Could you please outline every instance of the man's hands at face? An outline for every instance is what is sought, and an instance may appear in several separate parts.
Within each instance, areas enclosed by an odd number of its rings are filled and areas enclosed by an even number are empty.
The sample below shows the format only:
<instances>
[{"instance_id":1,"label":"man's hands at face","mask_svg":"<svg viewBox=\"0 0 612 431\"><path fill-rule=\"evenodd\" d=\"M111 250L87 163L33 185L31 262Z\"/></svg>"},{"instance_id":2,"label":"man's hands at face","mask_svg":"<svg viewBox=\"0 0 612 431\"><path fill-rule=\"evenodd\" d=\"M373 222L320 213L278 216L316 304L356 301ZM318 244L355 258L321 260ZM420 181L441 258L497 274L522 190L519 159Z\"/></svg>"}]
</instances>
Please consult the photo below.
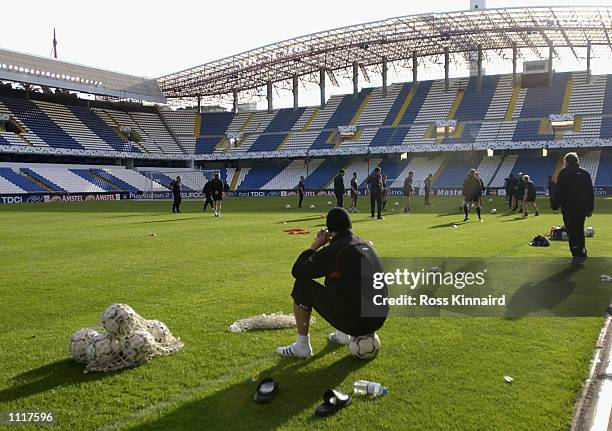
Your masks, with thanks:
<instances>
[{"instance_id":1,"label":"man's hands at face","mask_svg":"<svg viewBox=\"0 0 612 431\"><path fill-rule=\"evenodd\" d=\"M314 241L310 247L314 252L328 243L330 239L330 235L328 231L325 229L321 229L317 234Z\"/></svg>"}]
</instances>

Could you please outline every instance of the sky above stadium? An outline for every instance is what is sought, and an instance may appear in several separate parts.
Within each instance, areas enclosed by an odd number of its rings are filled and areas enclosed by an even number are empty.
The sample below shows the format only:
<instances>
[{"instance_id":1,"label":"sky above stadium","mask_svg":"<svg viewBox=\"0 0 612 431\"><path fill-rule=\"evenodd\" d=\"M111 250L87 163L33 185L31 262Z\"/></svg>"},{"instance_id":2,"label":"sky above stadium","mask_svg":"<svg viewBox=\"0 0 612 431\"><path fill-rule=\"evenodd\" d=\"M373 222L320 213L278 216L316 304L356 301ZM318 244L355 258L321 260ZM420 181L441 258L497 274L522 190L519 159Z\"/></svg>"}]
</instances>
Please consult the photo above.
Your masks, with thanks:
<instances>
[{"instance_id":1,"label":"sky above stadium","mask_svg":"<svg viewBox=\"0 0 612 431\"><path fill-rule=\"evenodd\" d=\"M79 2L64 0L49 2L20 0L18 10L29 11L26 19L5 19L0 26L0 47L43 56L51 55L53 28L57 31L59 59L141 76L156 77L274 42L314 32L396 16L435 12L448 12L469 8L469 0L424 2L388 0L377 2L370 0L311 0L299 2L284 2L269 0L237 0L230 2L217 2L114 0L102 2ZM487 0L487 8L547 5L591 5L612 6L612 0L604 1L590 0L586 2L557 0L520 1L508 0ZM488 72L497 71L496 65L484 65Z\"/></svg>"}]
</instances>

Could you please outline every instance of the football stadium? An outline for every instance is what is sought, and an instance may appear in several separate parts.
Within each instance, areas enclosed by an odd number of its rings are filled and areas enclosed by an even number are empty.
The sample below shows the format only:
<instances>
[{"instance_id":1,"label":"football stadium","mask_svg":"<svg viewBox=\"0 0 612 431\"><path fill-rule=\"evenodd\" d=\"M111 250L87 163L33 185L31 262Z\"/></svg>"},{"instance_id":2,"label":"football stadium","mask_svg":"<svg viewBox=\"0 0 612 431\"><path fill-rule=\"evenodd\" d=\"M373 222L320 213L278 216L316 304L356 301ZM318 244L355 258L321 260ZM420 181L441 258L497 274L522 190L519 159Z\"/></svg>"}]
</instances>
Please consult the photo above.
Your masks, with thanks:
<instances>
[{"instance_id":1,"label":"football stadium","mask_svg":"<svg viewBox=\"0 0 612 431\"><path fill-rule=\"evenodd\" d=\"M63 60L58 47L70 42L50 32L50 57L16 50L10 39L0 42L0 429L124 430L269 429L509 430L612 430L612 304L612 102L612 10L612 6L490 6L483 0L472 0L443 12L407 14L282 39L154 78L84 64Z\"/></svg>"}]
</instances>

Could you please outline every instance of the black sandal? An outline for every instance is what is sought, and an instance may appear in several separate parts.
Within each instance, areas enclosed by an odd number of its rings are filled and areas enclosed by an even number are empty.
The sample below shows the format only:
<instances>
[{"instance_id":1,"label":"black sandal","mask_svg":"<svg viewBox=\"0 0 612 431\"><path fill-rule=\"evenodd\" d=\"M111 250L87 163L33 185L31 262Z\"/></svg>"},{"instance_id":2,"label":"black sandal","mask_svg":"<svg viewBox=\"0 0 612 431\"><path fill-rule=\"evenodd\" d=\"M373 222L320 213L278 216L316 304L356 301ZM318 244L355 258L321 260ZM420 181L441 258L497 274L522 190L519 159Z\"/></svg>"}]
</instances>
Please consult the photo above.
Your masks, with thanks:
<instances>
[{"instance_id":1,"label":"black sandal","mask_svg":"<svg viewBox=\"0 0 612 431\"><path fill-rule=\"evenodd\" d=\"M279 389L279 385L271 378L264 378L259 384L257 388L256 392L254 396L254 402L262 404L271 402L274 398Z\"/></svg>"},{"instance_id":2,"label":"black sandal","mask_svg":"<svg viewBox=\"0 0 612 431\"><path fill-rule=\"evenodd\" d=\"M325 392L323 396L324 402L315 409L315 415L320 417L324 417L332 415L342 408L351 403L353 397L349 394L345 394L336 390L330 389Z\"/></svg>"}]
</instances>

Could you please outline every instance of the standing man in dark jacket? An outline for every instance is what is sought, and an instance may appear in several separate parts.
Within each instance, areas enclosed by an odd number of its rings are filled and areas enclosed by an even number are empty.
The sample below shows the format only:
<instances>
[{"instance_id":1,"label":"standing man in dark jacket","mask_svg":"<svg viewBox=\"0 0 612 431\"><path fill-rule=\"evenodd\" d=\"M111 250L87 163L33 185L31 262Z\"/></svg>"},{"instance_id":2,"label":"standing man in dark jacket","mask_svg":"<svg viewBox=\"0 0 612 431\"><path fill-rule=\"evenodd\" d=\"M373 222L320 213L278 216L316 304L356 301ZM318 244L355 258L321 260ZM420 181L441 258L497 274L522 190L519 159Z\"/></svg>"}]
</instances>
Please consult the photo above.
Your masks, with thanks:
<instances>
[{"instance_id":1,"label":"standing man in dark jacket","mask_svg":"<svg viewBox=\"0 0 612 431\"><path fill-rule=\"evenodd\" d=\"M551 209L553 205L553 200L555 192L556 185L556 181L554 180L553 176L549 176L548 179L547 189L549 197L550 203L550 205ZM557 213L557 211L554 212Z\"/></svg>"},{"instance_id":2,"label":"standing man in dark jacket","mask_svg":"<svg viewBox=\"0 0 612 431\"><path fill-rule=\"evenodd\" d=\"M476 208L479 221L482 222L481 211L481 205L482 185L479 179L477 178L475 169L471 169L463 184L463 195L464 197L463 208L465 215L464 222L468 220L468 205L473 204Z\"/></svg>"},{"instance_id":3,"label":"standing man in dark jacket","mask_svg":"<svg viewBox=\"0 0 612 431\"><path fill-rule=\"evenodd\" d=\"M433 175L430 173L426 179L424 181L424 204L427 206L431 205L430 204L430 196L432 184L432 181Z\"/></svg>"},{"instance_id":4,"label":"standing man in dark jacket","mask_svg":"<svg viewBox=\"0 0 612 431\"><path fill-rule=\"evenodd\" d=\"M552 205L552 209L556 211L561 207L564 223L569 239L569 246L573 257L572 264L582 264L587 257L587 251L585 245L584 225L586 217L591 217L594 210L594 193L592 180L590 174L585 170L579 167L579 159L576 153L572 152L565 155L565 166L558 174Z\"/></svg>"},{"instance_id":5,"label":"standing man in dark jacket","mask_svg":"<svg viewBox=\"0 0 612 431\"><path fill-rule=\"evenodd\" d=\"M377 219L382 219L381 210L382 212L382 191L383 187L381 171L380 167L376 167L373 172L366 180L366 186L370 194L371 210L371 216L374 220L375 206L377 207Z\"/></svg>"},{"instance_id":6,"label":"standing man in dark jacket","mask_svg":"<svg viewBox=\"0 0 612 431\"><path fill-rule=\"evenodd\" d=\"M293 307L297 325L297 340L289 346L277 348L276 353L286 357L307 357L312 355L309 333L310 316L313 308L337 330L327 337L332 342L344 345L349 344L349 336L358 336L370 334L382 327L388 314L388 305L373 305L375 297L387 298L387 285L375 286L375 274L384 272L382 264L371 243L354 236L351 230L352 225L348 212L342 208L332 208L327 215L327 230L321 229L310 248L300 254L292 268L292 274L295 279L294 287L291 295L293 299ZM322 277L326 277L323 285L314 280ZM369 306L365 310L362 305Z\"/></svg>"},{"instance_id":7,"label":"standing man in dark jacket","mask_svg":"<svg viewBox=\"0 0 612 431\"><path fill-rule=\"evenodd\" d=\"M528 204L532 202L535 212L535 216L539 216L538 208L536 202L536 187L534 183L530 179L529 175L524 175L523 180L525 185L525 189L523 201L523 209L524 213L523 216L526 217L528 216Z\"/></svg>"},{"instance_id":8,"label":"standing man in dark jacket","mask_svg":"<svg viewBox=\"0 0 612 431\"><path fill-rule=\"evenodd\" d=\"M344 181L343 177L345 173L345 169L341 169L334 179L334 193L336 197L337 203L337 207L343 207L343 198L346 190L345 189Z\"/></svg>"},{"instance_id":9,"label":"standing man in dark jacket","mask_svg":"<svg viewBox=\"0 0 612 431\"><path fill-rule=\"evenodd\" d=\"M357 208L358 192L357 174L358 173L354 172L351 180L350 187L351 206L349 210L349 212L358 212Z\"/></svg>"},{"instance_id":10,"label":"standing man in dark jacket","mask_svg":"<svg viewBox=\"0 0 612 431\"><path fill-rule=\"evenodd\" d=\"M203 208L204 212L210 203L211 208L214 208L214 204L211 195L211 189L210 191L211 185L211 180L208 180L205 184L203 188L203 193L205 196L205 202Z\"/></svg>"},{"instance_id":11,"label":"standing man in dark jacket","mask_svg":"<svg viewBox=\"0 0 612 431\"><path fill-rule=\"evenodd\" d=\"M182 180L181 176L177 176L175 180L170 183L170 187L172 192L173 197L173 201L172 212L175 213L180 213L180 206L182 198L181 197L181 186Z\"/></svg>"},{"instance_id":12,"label":"standing man in dark jacket","mask_svg":"<svg viewBox=\"0 0 612 431\"><path fill-rule=\"evenodd\" d=\"M305 189L304 176L300 176L300 180L298 184L298 190L299 202L298 207L302 209L302 204L304 197L305 193Z\"/></svg>"},{"instance_id":13,"label":"standing man in dark jacket","mask_svg":"<svg viewBox=\"0 0 612 431\"><path fill-rule=\"evenodd\" d=\"M514 192L514 206L512 210L513 212L519 210L519 212L523 212L522 205L522 201L525 191L523 179L523 174L524 173L520 172L515 180L515 185L513 190ZM520 204L520 209L519 207Z\"/></svg>"},{"instance_id":14,"label":"standing man in dark jacket","mask_svg":"<svg viewBox=\"0 0 612 431\"><path fill-rule=\"evenodd\" d=\"M505 182L505 188L506 196L508 203L508 209L512 209L513 198L514 194L514 187L516 186L516 182L514 177L512 173L511 172Z\"/></svg>"},{"instance_id":15,"label":"standing man in dark jacket","mask_svg":"<svg viewBox=\"0 0 612 431\"><path fill-rule=\"evenodd\" d=\"M407 213L411 211L411 196L415 190L413 186L413 180L414 172L410 171L404 181L403 187L403 191L405 198L405 203L404 212Z\"/></svg>"}]
</instances>

